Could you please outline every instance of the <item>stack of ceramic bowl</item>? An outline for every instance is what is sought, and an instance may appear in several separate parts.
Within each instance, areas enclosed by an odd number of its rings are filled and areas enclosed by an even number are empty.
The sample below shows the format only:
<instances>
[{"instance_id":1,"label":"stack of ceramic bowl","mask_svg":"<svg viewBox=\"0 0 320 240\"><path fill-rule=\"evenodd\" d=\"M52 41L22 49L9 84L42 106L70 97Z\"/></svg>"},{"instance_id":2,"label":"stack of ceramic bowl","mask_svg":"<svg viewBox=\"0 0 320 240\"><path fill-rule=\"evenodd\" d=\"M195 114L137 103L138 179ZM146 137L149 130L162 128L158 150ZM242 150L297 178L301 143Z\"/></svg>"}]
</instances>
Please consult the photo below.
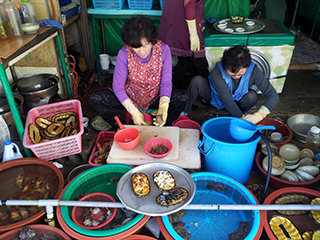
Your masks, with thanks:
<instances>
[{"instance_id":1,"label":"stack of ceramic bowl","mask_svg":"<svg viewBox=\"0 0 320 240\"><path fill-rule=\"evenodd\" d=\"M287 181L294 182L304 182L313 180L319 173L320 161L314 159L313 161L314 155L311 149L305 148L301 150L294 144L285 144L280 147L278 152L276 152L276 147L275 145L272 151L273 154L272 159L272 169L271 174ZM268 168L268 157L266 156L262 162L262 167L266 172ZM266 150L262 148L262 152L266 154Z\"/></svg>"}]
</instances>

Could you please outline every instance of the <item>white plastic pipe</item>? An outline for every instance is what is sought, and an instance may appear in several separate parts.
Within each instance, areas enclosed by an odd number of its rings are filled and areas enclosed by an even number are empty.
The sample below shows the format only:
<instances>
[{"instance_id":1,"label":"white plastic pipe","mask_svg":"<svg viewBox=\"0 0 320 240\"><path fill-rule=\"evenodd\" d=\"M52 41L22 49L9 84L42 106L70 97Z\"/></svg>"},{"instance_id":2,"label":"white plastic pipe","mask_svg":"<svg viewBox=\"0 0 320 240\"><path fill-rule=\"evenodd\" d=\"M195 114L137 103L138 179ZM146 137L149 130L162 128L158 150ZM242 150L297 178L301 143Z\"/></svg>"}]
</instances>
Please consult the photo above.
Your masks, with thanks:
<instances>
[{"instance_id":1,"label":"white plastic pipe","mask_svg":"<svg viewBox=\"0 0 320 240\"><path fill-rule=\"evenodd\" d=\"M320 205L304 204L283 204L279 205L273 204L260 204L256 205L246 204L190 204L182 208L188 210L309 210L307 211L316 210L320 210ZM107 202L85 201L73 201L65 200L50 199L46 200L2 200L0 205L6 205L11 206L15 205L26 206L68 206L91 207L95 207L118 208L126 208L123 204L119 202Z\"/></svg>"}]
</instances>

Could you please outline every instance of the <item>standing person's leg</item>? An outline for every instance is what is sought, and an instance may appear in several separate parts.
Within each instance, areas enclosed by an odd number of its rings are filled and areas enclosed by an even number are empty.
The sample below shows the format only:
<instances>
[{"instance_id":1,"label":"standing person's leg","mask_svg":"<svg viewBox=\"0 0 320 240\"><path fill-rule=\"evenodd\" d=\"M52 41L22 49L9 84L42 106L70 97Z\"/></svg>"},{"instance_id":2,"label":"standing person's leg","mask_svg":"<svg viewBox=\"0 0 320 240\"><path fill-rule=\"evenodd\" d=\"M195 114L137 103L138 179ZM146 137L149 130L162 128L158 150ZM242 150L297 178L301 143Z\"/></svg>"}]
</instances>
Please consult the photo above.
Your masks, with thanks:
<instances>
[{"instance_id":1,"label":"standing person's leg","mask_svg":"<svg viewBox=\"0 0 320 240\"><path fill-rule=\"evenodd\" d=\"M208 63L205 57L201 58L192 58L192 64L194 69L195 75L199 75L203 77L207 78L209 74L208 65Z\"/></svg>"},{"instance_id":2,"label":"standing person's leg","mask_svg":"<svg viewBox=\"0 0 320 240\"><path fill-rule=\"evenodd\" d=\"M191 65L189 57L183 57L179 56L177 65L174 67L173 78L173 88L176 89L184 89L185 86L188 86L188 83L186 83L188 80L187 74L186 73L190 71Z\"/></svg>"},{"instance_id":3,"label":"standing person's leg","mask_svg":"<svg viewBox=\"0 0 320 240\"><path fill-rule=\"evenodd\" d=\"M259 99L259 97L255 90L249 90L249 92L245 95L243 96L241 100L237 102L238 105L242 112L244 113L251 109L257 103Z\"/></svg>"},{"instance_id":4,"label":"standing person's leg","mask_svg":"<svg viewBox=\"0 0 320 240\"><path fill-rule=\"evenodd\" d=\"M109 90L102 90L104 91L100 91L92 93L89 97L89 102L92 108L110 124L113 126L116 126L116 123L114 119L114 116L119 114L121 112L125 112L125 109L114 94L114 93Z\"/></svg>"},{"instance_id":5,"label":"standing person's leg","mask_svg":"<svg viewBox=\"0 0 320 240\"><path fill-rule=\"evenodd\" d=\"M186 90L177 90L173 89L171 96L168 113L168 116L166 124L167 126L171 126L173 121L175 121L179 116L185 107L188 100L188 98Z\"/></svg>"},{"instance_id":6,"label":"standing person's leg","mask_svg":"<svg viewBox=\"0 0 320 240\"><path fill-rule=\"evenodd\" d=\"M183 114L187 114L191 110L192 106L195 101L199 96L209 103L210 102L211 94L210 85L208 79L201 76L195 76L191 81L189 85L187 95L188 93L188 100L183 111Z\"/></svg>"}]
</instances>

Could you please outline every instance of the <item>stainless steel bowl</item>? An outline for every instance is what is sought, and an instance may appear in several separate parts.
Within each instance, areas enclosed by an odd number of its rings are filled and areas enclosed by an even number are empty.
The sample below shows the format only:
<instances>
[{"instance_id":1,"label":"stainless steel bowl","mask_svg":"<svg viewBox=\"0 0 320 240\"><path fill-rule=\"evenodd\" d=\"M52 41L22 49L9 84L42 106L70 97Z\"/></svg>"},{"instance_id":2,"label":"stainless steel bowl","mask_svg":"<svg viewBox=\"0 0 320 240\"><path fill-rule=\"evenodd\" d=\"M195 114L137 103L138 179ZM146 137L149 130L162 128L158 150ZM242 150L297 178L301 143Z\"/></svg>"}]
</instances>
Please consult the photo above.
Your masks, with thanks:
<instances>
[{"instance_id":1,"label":"stainless steel bowl","mask_svg":"<svg viewBox=\"0 0 320 240\"><path fill-rule=\"evenodd\" d=\"M292 116L287 120L287 124L291 129L296 140L300 142L305 143L305 142L307 135L308 130L313 126L316 126L320 128L320 117L310 114L297 114Z\"/></svg>"}]
</instances>

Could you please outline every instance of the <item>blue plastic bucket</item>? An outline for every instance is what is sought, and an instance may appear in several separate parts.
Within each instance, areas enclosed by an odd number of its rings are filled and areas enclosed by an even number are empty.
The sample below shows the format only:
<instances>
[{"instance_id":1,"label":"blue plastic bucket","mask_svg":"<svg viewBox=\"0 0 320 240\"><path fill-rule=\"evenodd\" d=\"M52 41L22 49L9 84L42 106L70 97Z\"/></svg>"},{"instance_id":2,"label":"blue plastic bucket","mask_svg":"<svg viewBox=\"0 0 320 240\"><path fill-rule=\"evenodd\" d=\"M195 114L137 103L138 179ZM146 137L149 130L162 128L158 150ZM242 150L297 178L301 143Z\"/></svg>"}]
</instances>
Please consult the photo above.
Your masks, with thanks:
<instances>
[{"instance_id":1,"label":"blue plastic bucket","mask_svg":"<svg viewBox=\"0 0 320 240\"><path fill-rule=\"evenodd\" d=\"M162 216L162 220L169 234L176 240L181 240L186 239L181 235L183 230L176 231L175 227L177 221L182 222L184 226L184 230L189 233L190 240L201 240L205 239L218 240L226 240L230 239L228 235L236 232L239 228L241 222L245 222L248 227L248 231L244 239L245 240L253 240L260 239L262 228L260 213L258 210L183 210L186 214L181 214L181 218L174 217L175 213L170 216ZM238 182L230 178L216 173L204 172L190 174L196 185L196 192L191 204L247 204L256 205L257 201L251 192L244 186Z\"/></svg>"},{"instance_id":2,"label":"blue plastic bucket","mask_svg":"<svg viewBox=\"0 0 320 240\"><path fill-rule=\"evenodd\" d=\"M198 147L200 151L204 156L205 164L205 170L222 174L232 178L244 184L248 180L255 154L257 145L261 137L257 133L246 142L240 142L231 137L229 129L230 123L233 117L218 117L206 121L202 126L203 138Z\"/></svg>"}]
</instances>

